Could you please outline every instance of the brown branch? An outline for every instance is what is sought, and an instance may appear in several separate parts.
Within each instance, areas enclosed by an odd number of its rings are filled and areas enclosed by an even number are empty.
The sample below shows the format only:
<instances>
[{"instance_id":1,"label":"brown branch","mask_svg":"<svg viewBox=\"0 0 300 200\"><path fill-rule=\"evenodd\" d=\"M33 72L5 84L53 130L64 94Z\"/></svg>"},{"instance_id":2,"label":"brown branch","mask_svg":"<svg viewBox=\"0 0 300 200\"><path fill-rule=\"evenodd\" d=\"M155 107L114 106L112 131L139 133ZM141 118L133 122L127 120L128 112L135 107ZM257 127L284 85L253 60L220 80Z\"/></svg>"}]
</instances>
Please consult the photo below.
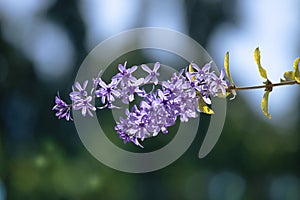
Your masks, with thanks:
<instances>
[{"instance_id":1,"label":"brown branch","mask_svg":"<svg viewBox=\"0 0 300 200\"><path fill-rule=\"evenodd\" d=\"M230 86L228 89L227 87L227 91L236 90L236 91L239 90L250 90L255 89L266 88L270 88L278 86L288 85L299 84L297 81L284 81L286 82L274 83L275 84L271 83L263 85L253 86L244 87L240 87Z\"/></svg>"}]
</instances>

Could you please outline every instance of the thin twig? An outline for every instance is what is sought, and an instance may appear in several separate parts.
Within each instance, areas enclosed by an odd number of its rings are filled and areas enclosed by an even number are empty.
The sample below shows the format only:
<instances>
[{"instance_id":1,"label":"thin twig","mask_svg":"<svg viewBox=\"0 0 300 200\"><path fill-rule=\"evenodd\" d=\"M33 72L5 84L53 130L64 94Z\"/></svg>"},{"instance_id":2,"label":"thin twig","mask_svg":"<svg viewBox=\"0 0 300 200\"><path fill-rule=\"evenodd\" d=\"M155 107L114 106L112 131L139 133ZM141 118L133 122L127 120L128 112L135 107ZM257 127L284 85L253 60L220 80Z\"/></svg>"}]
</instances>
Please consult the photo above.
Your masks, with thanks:
<instances>
[{"instance_id":1,"label":"thin twig","mask_svg":"<svg viewBox=\"0 0 300 200\"><path fill-rule=\"evenodd\" d=\"M245 90L258 89L262 88L273 87L287 85L300 84L296 81L284 81L286 82L274 83L273 85L273 83L262 85L255 86L241 87L229 86L231 87L227 88L227 91L236 90Z\"/></svg>"}]
</instances>

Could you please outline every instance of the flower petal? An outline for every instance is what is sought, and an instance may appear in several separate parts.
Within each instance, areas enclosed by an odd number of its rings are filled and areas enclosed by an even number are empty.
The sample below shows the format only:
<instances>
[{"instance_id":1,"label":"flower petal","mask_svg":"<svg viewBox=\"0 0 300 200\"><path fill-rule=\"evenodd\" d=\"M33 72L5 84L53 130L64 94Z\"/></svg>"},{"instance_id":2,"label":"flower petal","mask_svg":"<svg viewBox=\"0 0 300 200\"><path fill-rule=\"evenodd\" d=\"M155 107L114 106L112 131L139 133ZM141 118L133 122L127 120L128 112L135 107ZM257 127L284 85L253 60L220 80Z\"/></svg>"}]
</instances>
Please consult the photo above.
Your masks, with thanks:
<instances>
[{"instance_id":1,"label":"flower petal","mask_svg":"<svg viewBox=\"0 0 300 200\"><path fill-rule=\"evenodd\" d=\"M133 73L135 70L136 72L137 66L132 66L132 67L128 69L129 73Z\"/></svg>"},{"instance_id":2,"label":"flower petal","mask_svg":"<svg viewBox=\"0 0 300 200\"><path fill-rule=\"evenodd\" d=\"M143 70L149 73L149 75L152 71L147 65L143 64L141 66Z\"/></svg>"},{"instance_id":3,"label":"flower petal","mask_svg":"<svg viewBox=\"0 0 300 200\"><path fill-rule=\"evenodd\" d=\"M88 84L88 80L85 80L83 84L83 90L85 90Z\"/></svg>"},{"instance_id":4,"label":"flower petal","mask_svg":"<svg viewBox=\"0 0 300 200\"><path fill-rule=\"evenodd\" d=\"M76 81L75 86L79 91L82 91L83 90L79 82L77 82Z\"/></svg>"},{"instance_id":5,"label":"flower petal","mask_svg":"<svg viewBox=\"0 0 300 200\"><path fill-rule=\"evenodd\" d=\"M153 72L157 72L160 67L160 63L158 62L157 61L154 65L154 69Z\"/></svg>"},{"instance_id":6,"label":"flower petal","mask_svg":"<svg viewBox=\"0 0 300 200\"><path fill-rule=\"evenodd\" d=\"M147 83L151 80L151 75L148 75L144 80L145 85Z\"/></svg>"}]
</instances>

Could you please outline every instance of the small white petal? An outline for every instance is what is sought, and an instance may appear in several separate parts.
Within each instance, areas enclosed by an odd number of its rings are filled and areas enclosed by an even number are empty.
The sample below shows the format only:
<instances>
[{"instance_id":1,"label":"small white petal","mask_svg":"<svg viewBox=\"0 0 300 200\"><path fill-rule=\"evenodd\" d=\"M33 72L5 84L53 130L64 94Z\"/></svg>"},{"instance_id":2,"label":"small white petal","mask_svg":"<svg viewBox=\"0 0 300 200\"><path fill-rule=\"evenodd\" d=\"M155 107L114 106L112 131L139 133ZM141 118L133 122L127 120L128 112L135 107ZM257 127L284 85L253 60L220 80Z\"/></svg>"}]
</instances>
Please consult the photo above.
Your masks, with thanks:
<instances>
[{"instance_id":1,"label":"small white petal","mask_svg":"<svg viewBox=\"0 0 300 200\"><path fill-rule=\"evenodd\" d=\"M82 108L82 115L85 116L86 116L86 111L87 109L84 105Z\"/></svg>"},{"instance_id":2,"label":"small white petal","mask_svg":"<svg viewBox=\"0 0 300 200\"><path fill-rule=\"evenodd\" d=\"M154 84L157 85L158 84L158 80L156 76L154 76L153 79Z\"/></svg>"}]
</instances>

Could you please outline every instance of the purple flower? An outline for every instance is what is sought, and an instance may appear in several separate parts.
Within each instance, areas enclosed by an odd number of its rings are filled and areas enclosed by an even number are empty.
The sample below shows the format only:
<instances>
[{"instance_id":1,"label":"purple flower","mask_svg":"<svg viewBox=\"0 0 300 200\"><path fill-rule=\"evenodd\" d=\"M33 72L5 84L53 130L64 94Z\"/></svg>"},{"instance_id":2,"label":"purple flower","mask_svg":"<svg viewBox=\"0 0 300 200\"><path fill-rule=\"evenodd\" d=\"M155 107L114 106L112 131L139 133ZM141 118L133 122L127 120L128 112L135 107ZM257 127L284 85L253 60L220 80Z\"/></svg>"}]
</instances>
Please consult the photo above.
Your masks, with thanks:
<instances>
[{"instance_id":1,"label":"purple flower","mask_svg":"<svg viewBox=\"0 0 300 200\"><path fill-rule=\"evenodd\" d=\"M125 119L121 117L120 118L120 122L117 122L117 124L115 127L115 129L118 133L120 138L124 140L122 141L125 143L129 142L133 142L134 144L143 148L143 147L139 142L135 134L137 131L134 126L135 126L135 120L139 119L134 117L134 120L130 119L130 117L133 117L134 113L130 113L127 109L126 112L126 113L128 117Z\"/></svg>"},{"instance_id":2,"label":"purple flower","mask_svg":"<svg viewBox=\"0 0 300 200\"><path fill-rule=\"evenodd\" d=\"M85 80L83 84L82 87L78 81L77 83L76 81L75 86L76 87L72 86L72 91L69 96L70 96L71 100L75 101L79 99L81 99L87 97L88 93L87 94L86 88L88 84L88 80L86 80L86 82Z\"/></svg>"},{"instance_id":3,"label":"purple flower","mask_svg":"<svg viewBox=\"0 0 300 200\"><path fill-rule=\"evenodd\" d=\"M118 68L120 72L111 79L114 80L118 80L118 84L121 80L121 83L123 86L128 84L129 81L136 81L136 78L132 76L132 74L137 68L137 66L132 66L131 68L127 69L126 68L127 60L124 64L124 65L119 64Z\"/></svg>"},{"instance_id":4,"label":"purple flower","mask_svg":"<svg viewBox=\"0 0 300 200\"><path fill-rule=\"evenodd\" d=\"M141 66L143 70L149 73L149 74L146 78L145 76L144 83L148 83L152 78L153 83L156 85L158 84L158 80L157 78L159 75L159 73L157 72L160 67L160 63L158 62L157 61L154 65L154 69L152 71L147 65L143 64Z\"/></svg>"},{"instance_id":5,"label":"purple flower","mask_svg":"<svg viewBox=\"0 0 300 200\"><path fill-rule=\"evenodd\" d=\"M104 81L100 79L99 82L100 87L98 91L97 89L95 92L96 97L101 97L101 100L103 104L106 104L103 106L98 108L102 109L106 107L111 108L115 108L117 107L113 105L112 102L115 101L115 97L117 97L117 99L120 95L120 93L116 88L117 84L117 80L115 79L111 80L113 81L107 85Z\"/></svg>"},{"instance_id":6,"label":"purple flower","mask_svg":"<svg viewBox=\"0 0 300 200\"><path fill-rule=\"evenodd\" d=\"M75 110L82 110L82 115L85 116L87 112L90 116L94 116L93 115L91 111L95 111L96 109L93 105L89 104L93 97L89 96L86 90L88 84L88 80L87 80L83 83L82 87L79 82L76 82L74 86L72 86L72 90L74 90L69 94L70 98L73 102L72 106L74 109Z\"/></svg>"},{"instance_id":7,"label":"purple flower","mask_svg":"<svg viewBox=\"0 0 300 200\"><path fill-rule=\"evenodd\" d=\"M192 63L192 67L197 71L192 74L195 75L197 80L199 81L197 82L204 82L210 77L212 73L210 72L209 71L211 66L211 62L210 62L206 64L200 69L196 64Z\"/></svg>"},{"instance_id":8,"label":"purple flower","mask_svg":"<svg viewBox=\"0 0 300 200\"><path fill-rule=\"evenodd\" d=\"M91 95L93 91L95 91L98 86L101 79L102 70L99 71L101 72L99 72L97 77L95 78L93 78L93 87L91 91Z\"/></svg>"},{"instance_id":9,"label":"purple flower","mask_svg":"<svg viewBox=\"0 0 300 200\"><path fill-rule=\"evenodd\" d=\"M174 125L178 116L182 122L186 122L189 118L193 118L197 117L197 103L196 92L184 78L183 76L179 78L174 75L173 81L177 87L173 87L170 81L164 82L161 91L160 89L155 92L152 91L148 93L144 94L145 101L141 101L139 108L135 105L133 107L131 113L127 108L126 113L127 117L126 119L120 118L120 122L117 122L117 126L115 128L118 132L120 136L123 140L128 141L128 137L133 138L138 142L138 138L143 141L146 138L155 136L161 131L166 134L168 132L167 127Z\"/></svg>"},{"instance_id":10,"label":"purple flower","mask_svg":"<svg viewBox=\"0 0 300 200\"><path fill-rule=\"evenodd\" d=\"M226 81L224 80L223 80L225 76L225 73L223 69L222 69L219 77L215 76L214 77L210 86L211 93L215 96L218 96L219 92L222 91L220 92L224 95L226 95L226 89L228 86Z\"/></svg>"},{"instance_id":11,"label":"purple flower","mask_svg":"<svg viewBox=\"0 0 300 200\"><path fill-rule=\"evenodd\" d=\"M200 88L199 83L194 74L193 76L190 72L186 72L186 78L187 78L189 82L191 87L196 90L200 92L201 92L201 86Z\"/></svg>"},{"instance_id":12,"label":"purple flower","mask_svg":"<svg viewBox=\"0 0 300 200\"><path fill-rule=\"evenodd\" d=\"M128 103L133 101L134 99L134 95L135 93L139 95L140 95L145 91L142 91L139 87L143 82L144 79L142 78L139 79L133 82L129 82L127 86L122 88L120 91L120 98L121 98L123 103L128 104Z\"/></svg>"},{"instance_id":13,"label":"purple flower","mask_svg":"<svg viewBox=\"0 0 300 200\"><path fill-rule=\"evenodd\" d=\"M221 92L224 96L226 93L227 84L224 79L223 81L225 74L223 70L221 70L221 72L220 77L217 77L214 72L209 72L212 62L208 62L201 70L196 64L193 63L191 64L195 72L190 73L186 73L186 78L190 81L191 85L191 87L195 88L202 96L205 103L207 104L211 104L210 96L218 96ZM198 83L194 83L191 81L194 81Z\"/></svg>"},{"instance_id":14,"label":"purple flower","mask_svg":"<svg viewBox=\"0 0 300 200\"><path fill-rule=\"evenodd\" d=\"M198 101L195 95L191 96L191 95L187 93L186 95L182 96L181 101L181 105L180 107L181 109L179 113L180 118L181 122L187 122L189 118L195 118L199 115L197 115L197 110L198 106L197 105Z\"/></svg>"},{"instance_id":15,"label":"purple flower","mask_svg":"<svg viewBox=\"0 0 300 200\"><path fill-rule=\"evenodd\" d=\"M60 97L58 93L57 96L55 98L55 103L56 105L51 109L53 110L57 110L56 117L57 115L58 119L60 119L64 118L68 121L73 119L70 117L71 105L66 104Z\"/></svg>"},{"instance_id":16,"label":"purple flower","mask_svg":"<svg viewBox=\"0 0 300 200\"><path fill-rule=\"evenodd\" d=\"M127 112L128 118L130 121L131 127L129 132L134 134L135 137L140 139L143 140L147 137L151 136L151 134L149 130L148 129L149 121L150 119L149 112L145 112L144 110L140 110L136 107L138 106L134 106L131 113L129 112Z\"/></svg>"},{"instance_id":17,"label":"purple flower","mask_svg":"<svg viewBox=\"0 0 300 200\"><path fill-rule=\"evenodd\" d=\"M122 141L125 143L130 142L131 140L130 136L126 133L130 127L128 120L129 119L125 119L121 117L120 118L120 122L117 122L117 126L116 124L115 129L119 134L119 137L124 140Z\"/></svg>"},{"instance_id":18,"label":"purple flower","mask_svg":"<svg viewBox=\"0 0 300 200\"><path fill-rule=\"evenodd\" d=\"M174 73L171 78L171 80L165 81L162 82L162 85L165 92L170 94L171 95L175 97L176 96L180 96L183 91L184 90L189 88L190 86L190 85L186 80L186 79L181 73L178 75L175 73Z\"/></svg>"},{"instance_id":19,"label":"purple flower","mask_svg":"<svg viewBox=\"0 0 300 200\"><path fill-rule=\"evenodd\" d=\"M123 140L124 144L128 142L132 142L136 145L141 147L142 149L143 147L139 142L137 138L135 136L131 136L131 137L125 132L123 131L119 131L121 132L117 132L119 133L119 137Z\"/></svg>"},{"instance_id":20,"label":"purple flower","mask_svg":"<svg viewBox=\"0 0 300 200\"><path fill-rule=\"evenodd\" d=\"M151 91L146 91L142 86L148 83L159 84L158 80L160 63L156 62L152 70L145 64L141 65L142 69L148 73L145 78L136 79L132 74L137 68L137 65L126 70L126 63L118 65L119 73L114 76L108 85L101 78L101 71L98 75L97 78L93 79L93 87L89 94L87 91L88 81L84 81L82 85L77 82L72 87L72 91L69 96L74 103L70 105L66 104L57 94L55 101L56 105L52 108L57 111L56 115L59 119L65 117L67 121L71 119L70 114L71 107L75 110L81 110L82 115L86 116L87 112L91 117L96 109L91 103L94 97L101 98L101 101L104 106L97 108L102 109L106 107L110 109L117 108L113 103L117 98L121 99L123 103L127 104L134 101L135 94L142 98L139 105L133 105L132 110L126 109L126 117L119 120L116 124L115 129L124 143L131 142L138 146L143 147L139 142L149 137L153 137L157 135L161 132L165 134L168 133L168 127L173 126L178 118L183 122L187 122L189 119L198 117L198 112L202 112L199 107L199 98L202 98L207 105L211 103L210 97L226 93L227 84L224 80L225 72L222 70L219 77L215 75L214 71L210 72L211 62L208 63L201 68L194 63L190 63L194 72L189 72L186 67L178 74L174 73L169 81L163 81L160 89L155 90L154 85Z\"/></svg>"},{"instance_id":21,"label":"purple flower","mask_svg":"<svg viewBox=\"0 0 300 200\"><path fill-rule=\"evenodd\" d=\"M96 111L96 108L92 105L89 103L92 101L92 97L90 96L89 96L84 99L82 99L76 100L75 105L74 103L73 108L76 110L81 110L79 109L83 110L81 112L83 116L87 116L86 115L87 112L90 116L94 116L93 115L91 111Z\"/></svg>"}]
</instances>

